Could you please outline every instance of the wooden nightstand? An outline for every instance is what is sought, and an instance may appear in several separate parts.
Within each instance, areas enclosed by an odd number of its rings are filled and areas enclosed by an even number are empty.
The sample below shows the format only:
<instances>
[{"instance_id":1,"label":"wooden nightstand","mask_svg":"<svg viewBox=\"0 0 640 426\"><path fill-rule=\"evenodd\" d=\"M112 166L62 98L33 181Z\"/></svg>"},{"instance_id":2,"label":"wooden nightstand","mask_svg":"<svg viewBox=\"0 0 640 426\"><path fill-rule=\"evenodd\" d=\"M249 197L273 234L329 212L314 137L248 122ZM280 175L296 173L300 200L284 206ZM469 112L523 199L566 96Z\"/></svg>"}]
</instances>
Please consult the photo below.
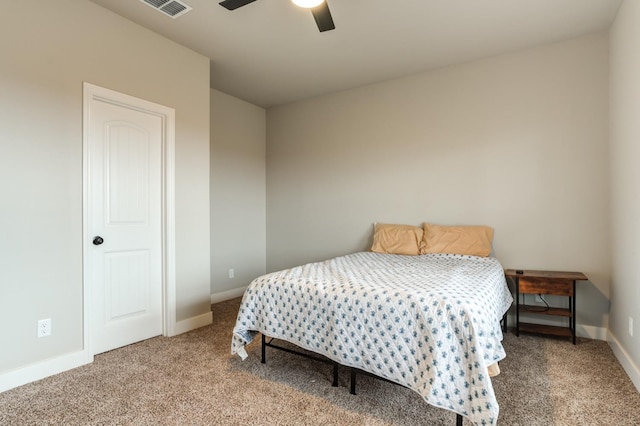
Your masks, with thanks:
<instances>
[{"instance_id":1,"label":"wooden nightstand","mask_svg":"<svg viewBox=\"0 0 640 426\"><path fill-rule=\"evenodd\" d=\"M574 345L576 344L576 282L589 280L582 272L543 271L506 269L504 275L515 283L516 303L516 337L520 331L527 332L571 337ZM569 308L548 307L548 308L521 303L520 296L525 294L565 296L569 298ZM525 323L520 322L520 312L532 314L569 317L569 327L563 327Z\"/></svg>"}]
</instances>

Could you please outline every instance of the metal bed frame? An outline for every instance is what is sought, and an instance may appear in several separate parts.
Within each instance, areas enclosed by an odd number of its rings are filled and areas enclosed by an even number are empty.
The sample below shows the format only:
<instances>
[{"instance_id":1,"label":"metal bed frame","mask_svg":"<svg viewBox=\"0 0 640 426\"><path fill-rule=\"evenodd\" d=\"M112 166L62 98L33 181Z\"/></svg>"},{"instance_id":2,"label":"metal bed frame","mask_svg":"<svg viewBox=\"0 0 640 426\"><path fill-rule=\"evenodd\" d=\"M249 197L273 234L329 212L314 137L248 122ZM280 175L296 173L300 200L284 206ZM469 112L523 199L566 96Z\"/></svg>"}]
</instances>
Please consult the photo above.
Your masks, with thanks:
<instances>
[{"instance_id":1,"label":"metal bed frame","mask_svg":"<svg viewBox=\"0 0 640 426\"><path fill-rule=\"evenodd\" d=\"M267 342L267 337L263 334L261 334L262 338L261 357L261 363L266 364L266 347L269 347L297 355L315 360L323 363L332 365L333 369L332 374L332 387L338 387L338 369L341 364L324 357L313 355L274 344L273 341L276 338L271 338ZM357 374L362 374L400 386L399 384L384 378L353 367L349 367L350 371L350 394L356 395L356 378ZM457 413L456 414L456 426L463 426L463 416Z\"/></svg>"},{"instance_id":2,"label":"metal bed frame","mask_svg":"<svg viewBox=\"0 0 640 426\"><path fill-rule=\"evenodd\" d=\"M267 337L263 334L261 334L262 338L261 359L261 363L266 364L266 346L276 349L308 358L327 364L333 365L333 376L332 387L338 387L338 368L340 364L325 357L318 355L313 355L288 348L274 344L273 341L276 338L272 338L267 342Z\"/></svg>"},{"instance_id":3,"label":"metal bed frame","mask_svg":"<svg viewBox=\"0 0 640 426\"><path fill-rule=\"evenodd\" d=\"M269 347L311 359L327 364L332 365L332 387L338 387L338 368L342 364L320 355L314 355L281 346L273 343L276 338L271 338L267 342L267 336L261 333L261 363L266 364L266 347ZM377 376L371 373L352 367L348 367L350 371L350 394L356 395L356 383L358 374L369 376L395 385L402 386L402 385L382 377ZM508 330L507 323L507 312L502 317L502 327L505 334ZM463 415L456 413L456 426L463 426Z\"/></svg>"}]
</instances>

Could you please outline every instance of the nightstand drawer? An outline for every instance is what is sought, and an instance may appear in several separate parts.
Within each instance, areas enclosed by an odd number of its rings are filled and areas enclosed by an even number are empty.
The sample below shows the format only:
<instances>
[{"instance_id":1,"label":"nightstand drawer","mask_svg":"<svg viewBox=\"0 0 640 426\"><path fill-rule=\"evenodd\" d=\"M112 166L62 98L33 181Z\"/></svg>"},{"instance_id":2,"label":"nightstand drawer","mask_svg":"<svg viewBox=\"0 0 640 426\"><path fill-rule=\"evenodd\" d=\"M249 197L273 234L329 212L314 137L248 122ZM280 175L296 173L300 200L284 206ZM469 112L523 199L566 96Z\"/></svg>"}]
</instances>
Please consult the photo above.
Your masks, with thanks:
<instances>
[{"instance_id":1,"label":"nightstand drawer","mask_svg":"<svg viewBox=\"0 0 640 426\"><path fill-rule=\"evenodd\" d=\"M519 292L529 294L545 294L563 296L573 296L573 280L552 278L523 277L519 279Z\"/></svg>"}]
</instances>

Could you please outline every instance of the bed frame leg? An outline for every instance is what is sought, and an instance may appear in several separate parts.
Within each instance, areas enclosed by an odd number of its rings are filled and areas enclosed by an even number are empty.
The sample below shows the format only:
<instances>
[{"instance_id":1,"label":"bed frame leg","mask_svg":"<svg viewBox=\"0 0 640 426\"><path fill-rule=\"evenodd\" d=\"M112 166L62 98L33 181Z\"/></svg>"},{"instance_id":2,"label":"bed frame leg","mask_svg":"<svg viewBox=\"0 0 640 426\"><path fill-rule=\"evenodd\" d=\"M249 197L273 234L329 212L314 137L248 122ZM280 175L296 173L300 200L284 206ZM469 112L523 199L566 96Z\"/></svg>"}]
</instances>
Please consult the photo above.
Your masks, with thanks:
<instances>
[{"instance_id":1,"label":"bed frame leg","mask_svg":"<svg viewBox=\"0 0 640 426\"><path fill-rule=\"evenodd\" d=\"M264 334L262 334L262 340L261 338L262 343L261 352L261 363L265 364L266 362L266 338Z\"/></svg>"},{"instance_id":2,"label":"bed frame leg","mask_svg":"<svg viewBox=\"0 0 640 426\"><path fill-rule=\"evenodd\" d=\"M338 364L339 363L335 362L333 364L333 379L332 386L334 387L338 387Z\"/></svg>"},{"instance_id":3,"label":"bed frame leg","mask_svg":"<svg viewBox=\"0 0 640 426\"><path fill-rule=\"evenodd\" d=\"M463 424L463 419L462 415L458 414L456 414L456 426L462 426Z\"/></svg>"},{"instance_id":4,"label":"bed frame leg","mask_svg":"<svg viewBox=\"0 0 640 426\"><path fill-rule=\"evenodd\" d=\"M356 371L352 366L350 369L350 394L355 395L356 395Z\"/></svg>"},{"instance_id":5,"label":"bed frame leg","mask_svg":"<svg viewBox=\"0 0 640 426\"><path fill-rule=\"evenodd\" d=\"M506 333L508 332L507 315L508 312L504 314L503 319L503 332Z\"/></svg>"}]
</instances>

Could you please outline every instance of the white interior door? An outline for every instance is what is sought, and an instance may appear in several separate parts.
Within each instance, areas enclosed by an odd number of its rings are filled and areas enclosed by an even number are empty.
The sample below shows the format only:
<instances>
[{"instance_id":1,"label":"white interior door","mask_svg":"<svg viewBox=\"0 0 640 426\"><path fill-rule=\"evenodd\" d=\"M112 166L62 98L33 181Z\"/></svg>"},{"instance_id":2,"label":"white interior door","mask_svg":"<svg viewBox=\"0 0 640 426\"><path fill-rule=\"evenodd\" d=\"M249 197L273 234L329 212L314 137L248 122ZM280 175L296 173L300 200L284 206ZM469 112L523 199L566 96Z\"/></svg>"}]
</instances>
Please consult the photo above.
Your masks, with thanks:
<instances>
[{"instance_id":1,"label":"white interior door","mask_svg":"<svg viewBox=\"0 0 640 426\"><path fill-rule=\"evenodd\" d=\"M162 238L162 162L163 120L160 116L123 105L92 98L88 120L88 176L87 224L88 238L85 265L89 270L85 276L90 280L91 306L90 331L91 351L96 354L162 334L163 329Z\"/></svg>"}]
</instances>

